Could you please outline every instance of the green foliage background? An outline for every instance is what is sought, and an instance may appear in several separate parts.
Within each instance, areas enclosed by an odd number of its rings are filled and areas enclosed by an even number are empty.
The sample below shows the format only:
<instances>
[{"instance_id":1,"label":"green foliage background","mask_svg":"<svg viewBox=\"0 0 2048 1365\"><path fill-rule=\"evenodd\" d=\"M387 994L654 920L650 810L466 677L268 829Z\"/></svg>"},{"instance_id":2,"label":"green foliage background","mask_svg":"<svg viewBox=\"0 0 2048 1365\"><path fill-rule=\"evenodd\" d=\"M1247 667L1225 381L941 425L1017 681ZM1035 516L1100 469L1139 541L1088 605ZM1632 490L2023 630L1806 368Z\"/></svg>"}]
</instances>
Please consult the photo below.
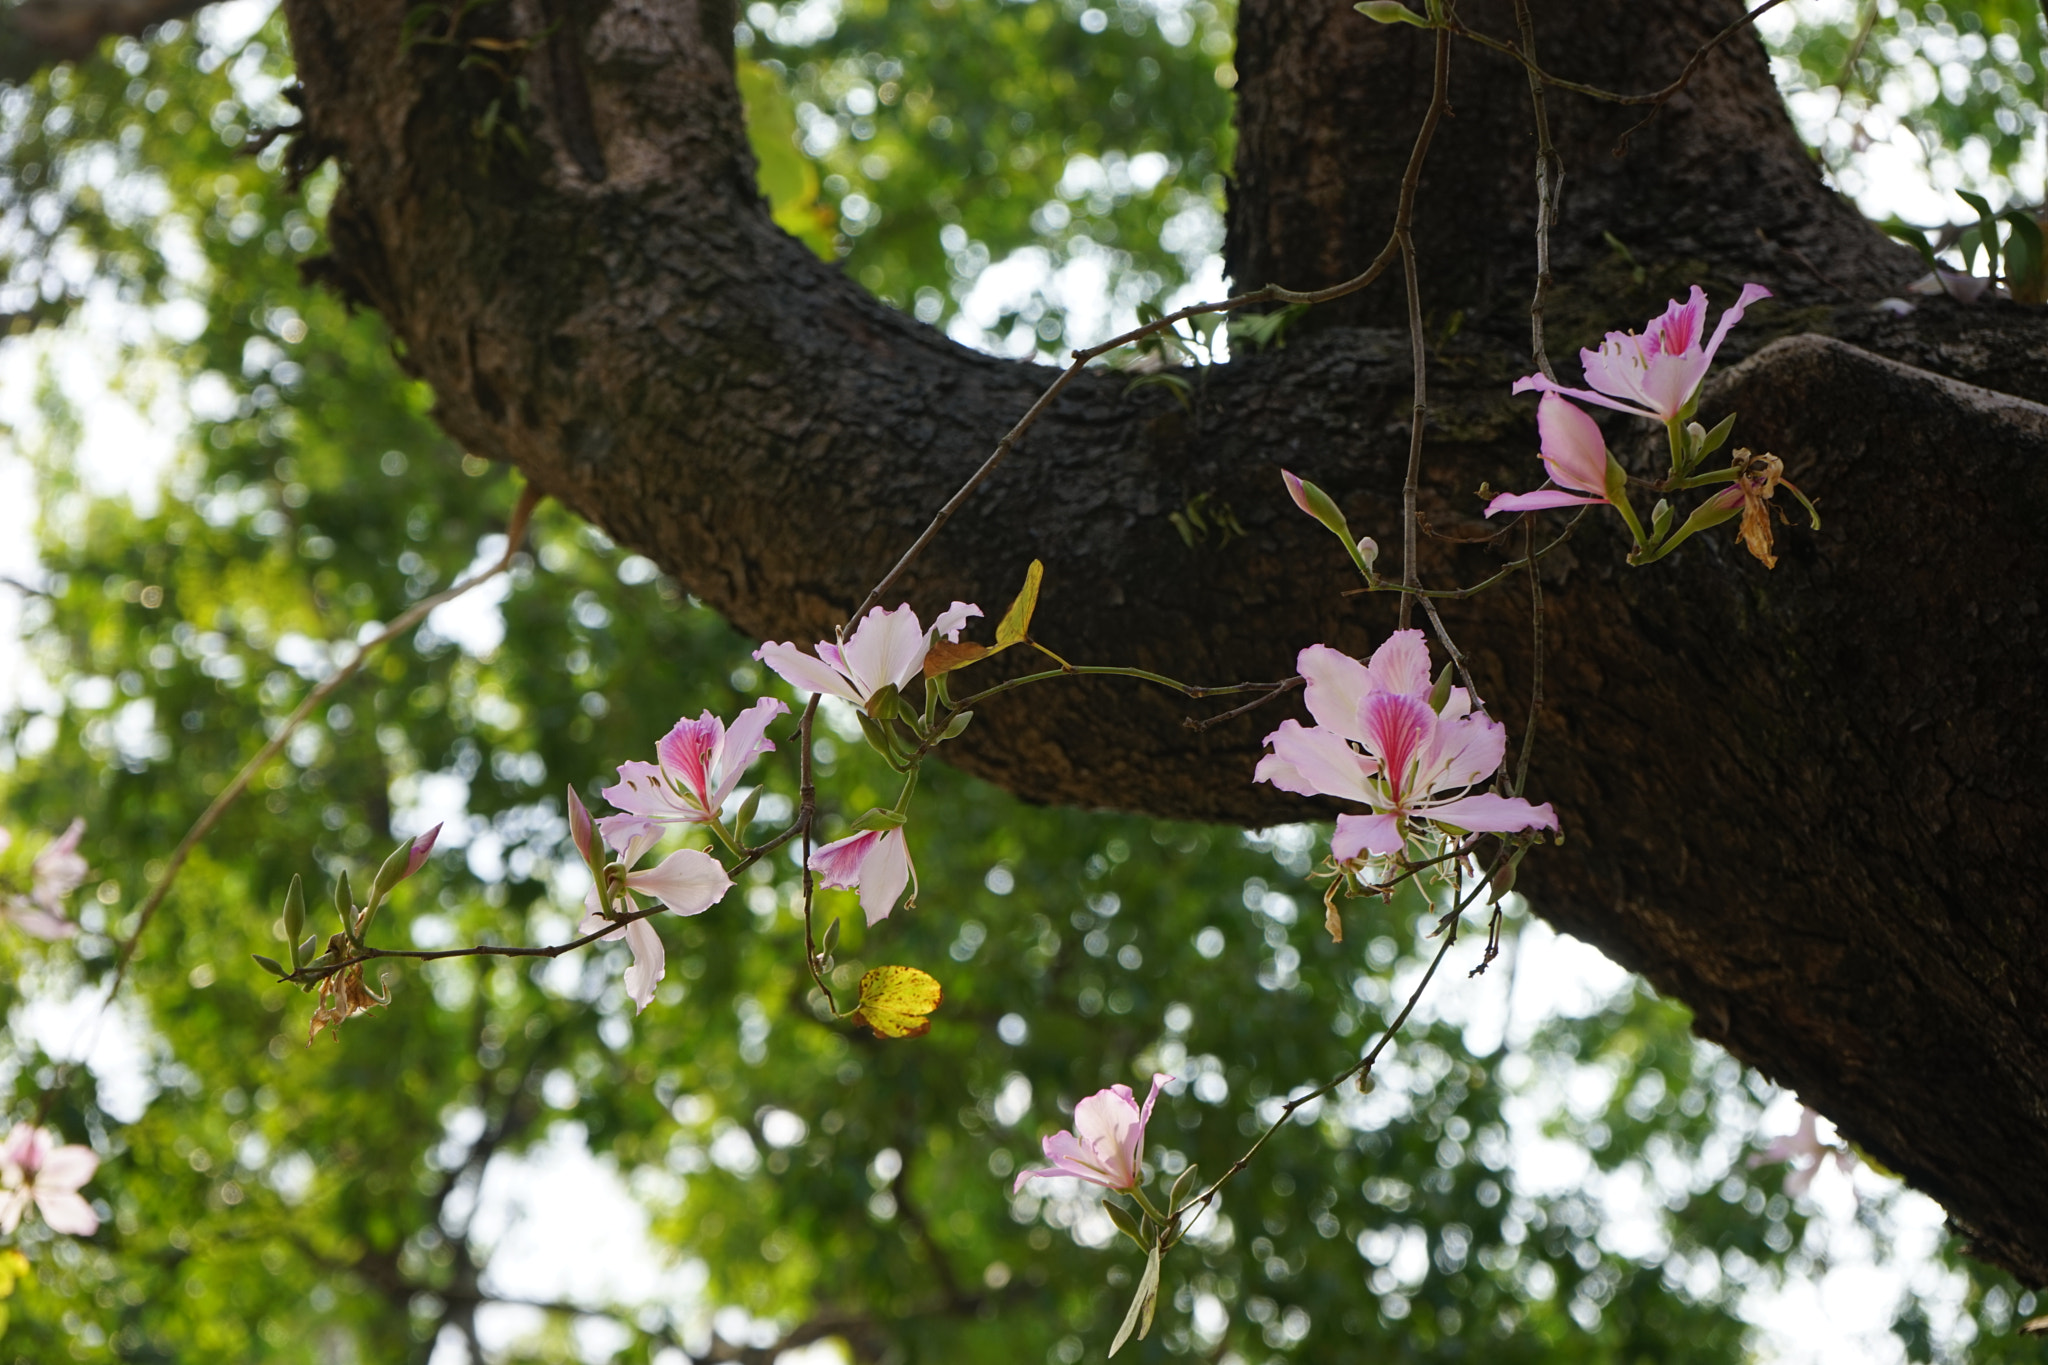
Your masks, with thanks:
<instances>
[{"instance_id":1,"label":"green foliage background","mask_svg":"<svg viewBox=\"0 0 2048 1365\"><path fill-rule=\"evenodd\" d=\"M951 772L930 773L916 830L919 902L869 932L844 897L843 982L881 960L925 966L948 991L930 1036L892 1045L819 1023L805 989L790 860L759 869L708 915L664 924L670 974L645 1015L622 997L616 948L536 966L466 960L392 973L393 1005L306 1046L308 999L258 972L289 877L372 867L426 792L464 792L472 838L444 846L383 923L396 942L555 941L572 922L562 785L594 793L683 713L731 713L769 685L741 640L652 567L549 508L503 602L504 642L480 657L429 631L381 656L270 768L197 856L145 941L125 998L152 1044L143 1112L111 1112L91 1077L10 1033L1 1075L15 1118L51 1096L50 1123L101 1151L102 1233L82 1242L23 1231L33 1272L7 1300L0 1361L400 1362L467 1332L492 1292L487 1250L468 1236L481 1171L572 1122L648 1203L658 1244L703 1269L698 1301L616 1307L623 1362L706 1354L713 1310L742 1309L765 1344L815 1330L878 1360L1077 1362L1107 1348L1138 1266L1088 1199L1008 1192L1013 1173L1082 1095L1164 1069L1182 1078L1154 1121L1154 1161L1221 1171L1280 1096L1349 1064L1413 978L1432 915L1416 901L1354 912L1345 945L1327 942L1305 874L1310 831L1240 832L1026 807ZM54 951L0 927L0 1006L96 990L166 849L347 642L487 556L516 494L510 474L451 447L430 423L431 395L398 374L380 325L299 280L319 241L331 170L292 194L260 130L285 118L283 36L276 22L231 52L178 25L4 94L5 309L23 329L104 297L155 310L178 335L134 343L194 386L206 410L155 512L89 490L71 468L81 423L51 380L36 446L50 592L25 607L36 663L64 701L5 718L0 793L23 848L82 813L96 878L78 898L87 933ZM1684 1011L1631 988L1588 1017L1550 1020L1524 1050L1474 1055L1447 1018L1416 1026L1370 1094L1329 1102L1283 1132L1167 1267L1164 1310L1137 1358L1715 1363L1746 1358L1741 1293L1826 1263L1775 1170L1741 1160L1770 1087L1689 1037ZM852 0L842 8L751 6L741 36L743 86L777 218L880 295L943 325L987 263L1032 246L1056 262L1101 250L1125 308L1185 283L1202 253L1174 235L1220 213L1229 153L1229 9ZM1590 1190L1538 1196L1518 1180L1506 1109L1533 1104L1602 1171L1657 1173L1656 1252L1625 1256ZM1973 1268L1974 1360L2040 1360L2010 1329L2032 1302ZM820 746L833 811L873 804L885 774L850 732ZM1066 321L1042 298L993 330L1019 348L1054 344ZM2002 125L1991 93L1926 116L1940 138ZM565 1310L503 1359L579 1359ZM1896 1329L1913 1360L1945 1350L1917 1297ZM1554 1102L1561 1080L1592 1069L1608 1098L1578 1111ZM786 805L793 787L785 720L783 751L759 770ZM1811 33L1798 59L1829 71L1828 34Z\"/></svg>"}]
</instances>

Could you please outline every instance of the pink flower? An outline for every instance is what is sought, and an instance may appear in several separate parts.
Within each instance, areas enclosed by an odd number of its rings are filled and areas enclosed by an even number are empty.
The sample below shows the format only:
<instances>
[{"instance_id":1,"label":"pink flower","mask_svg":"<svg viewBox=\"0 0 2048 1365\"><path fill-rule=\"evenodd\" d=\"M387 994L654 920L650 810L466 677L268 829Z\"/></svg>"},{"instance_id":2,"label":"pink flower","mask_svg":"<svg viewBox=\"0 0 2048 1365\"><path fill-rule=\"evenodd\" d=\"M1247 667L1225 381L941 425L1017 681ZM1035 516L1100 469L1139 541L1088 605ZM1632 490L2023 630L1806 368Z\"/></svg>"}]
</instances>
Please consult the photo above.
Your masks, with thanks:
<instances>
[{"instance_id":1,"label":"pink flower","mask_svg":"<svg viewBox=\"0 0 2048 1365\"><path fill-rule=\"evenodd\" d=\"M1617 410L1669 423L1679 418L1691 404L1726 335L1752 303L1772 295L1762 284L1745 284L1737 303L1723 313L1712 337L1703 344L1707 299L1701 287L1693 286L1687 303L1671 302L1663 314L1647 323L1643 334L1610 332L1600 349L1580 351L1587 383L1597 392L1561 387L1540 373L1517 380L1512 392L1559 393Z\"/></svg>"},{"instance_id":2,"label":"pink flower","mask_svg":"<svg viewBox=\"0 0 2048 1365\"><path fill-rule=\"evenodd\" d=\"M868 924L872 925L889 916L915 872L902 826L862 832L817 848L808 864L827 888L856 890Z\"/></svg>"},{"instance_id":3,"label":"pink flower","mask_svg":"<svg viewBox=\"0 0 2048 1365\"><path fill-rule=\"evenodd\" d=\"M16 1124L0 1147L0 1233L13 1235L32 1202L52 1231L77 1236L90 1236L97 1230L100 1220L88 1202L76 1192L95 1174L99 1158L88 1148L80 1145L57 1145L54 1135L45 1129L24 1123Z\"/></svg>"},{"instance_id":4,"label":"pink flower","mask_svg":"<svg viewBox=\"0 0 2048 1365\"><path fill-rule=\"evenodd\" d=\"M907 603L892 612L874 607L842 648L828 641L816 644L816 658L799 650L793 643L766 643L753 655L793 685L805 691L837 696L863 708L874 693L891 684L900 690L920 674L927 653L936 637L955 642L968 619L984 615L978 606L956 601L926 631Z\"/></svg>"},{"instance_id":5,"label":"pink flower","mask_svg":"<svg viewBox=\"0 0 2048 1365\"><path fill-rule=\"evenodd\" d=\"M1557 488L1496 496L1488 505L1485 515L1489 517L1504 511L1518 512L1567 506L1609 503L1606 494L1608 471L1612 461L1597 423L1580 409L1553 392L1545 392L1539 403L1540 456Z\"/></svg>"},{"instance_id":6,"label":"pink flower","mask_svg":"<svg viewBox=\"0 0 2048 1365\"><path fill-rule=\"evenodd\" d=\"M1463 689L1451 689L1441 714L1430 707L1429 656L1419 630L1390 636L1366 666L1320 644L1302 651L1297 664L1307 683L1305 701L1318 724L1311 729L1289 719L1265 739L1272 752L1261 760L1254 778L1299 795L1331 795L1369 807L1373 814L1339 816L1331 851L1340 863L1366 855L1392 856L1405 846L1413 821L1426 820L1468 831L1504 833L1539 827L1558 828L1552 807L1469 789L1496 772L1505 754L1505 730L1482 713L1473 711Z\"/></svg>"},{"instance_id":7,"label":"pink flower","mask_svg":"<svg viewBox=\"0 0 2048 1365\"><path fill-rule=\"evenodd\" d=\"M618 767L619 782L600 793L622 812L659 822L709 823L714 820L747 768L761 755L775 750L775 744L765 737L766 726L789 709L777 698L764 698L738 716L730 728L707 710L696 720L681 719L657 745L657 764L630 761Z\"/></svg>"},{"instance_id":8,"label":"pink flower","mask_svg":"<svg viewBox=\"0 0 2048 1365\"><path fill-rule=\"evenodd\" d=\"M1073 1130L1057 1132L1043 1139L1043 1152L1051 1167L1020 1172L1012 1186L1015 1194L1027 1179L1068 1176L1123 1192L1135 1190L1142 1181L1142 1162L1145 1130L1161 1087L1173 1078L1163 1073L1154 1075L1150 1093L1141 1110L1130 1087L1120 1083L1080 1101L1075 1107Z\"/></svg>"},{"instance_id":9,"label":"pink flower","mask_svg":"<svg viewBox=\"0 0 2048 1365\"><path fill-rule=\"evenodd\" d=\"M1798 1126L1793 1133L1774 1138L1763 1151L1750 1156L1748 1164L1751 1168L1788 1161L1795 1167L1783 1180L1782 1189L1787 1196L1797 1198L1806 1192L1828 1156L1833 1155L1839 1169L1846 1173L1853 1168L1856 1156L1845 1147L1821 1142L1817 1130L1818 1113L1811 1108L1803 1106Z\"/></svg>"},{"instance_id":10,"label":"pink flower","mask_svg":"<svg viewBox=\"0 0 2048 1365\"><path fill-rule=\"evenodd\" d=\"M718 861L702 851L686 849L672 853L652 869L630 870L661 838L662 826L654 821L623 815L603 822L606 841L620 854L618 862L601 873L613 878L613 909L618 914L636 914L641 908L635 894L650 896L676 915L691 916L702 912L721 900L731 886L730 876ZM627 994L643 1012L665 974L665 951L659 936L645 917L618 925L602 937L607 940L626 939L634 959L623 977ZM578 934L588 934L615 923L605 914L598 888L593 886L585 895L586 914L578 927Z\"/></svg>"},{"instance_id":11,"label":"pink flower","mask_svg":"<svg viewBox=\"0 0 2048 1365\"><path fill-rule=\"evenodd\" d=\"M31 865L32 889L31 896L36 905L52 915L61 914L63 900L82 885L89 873L89 866L77 849L86 827L83 818L74 818L63 834L49 844L36 856Z\"/></svg>"}]
</instances>

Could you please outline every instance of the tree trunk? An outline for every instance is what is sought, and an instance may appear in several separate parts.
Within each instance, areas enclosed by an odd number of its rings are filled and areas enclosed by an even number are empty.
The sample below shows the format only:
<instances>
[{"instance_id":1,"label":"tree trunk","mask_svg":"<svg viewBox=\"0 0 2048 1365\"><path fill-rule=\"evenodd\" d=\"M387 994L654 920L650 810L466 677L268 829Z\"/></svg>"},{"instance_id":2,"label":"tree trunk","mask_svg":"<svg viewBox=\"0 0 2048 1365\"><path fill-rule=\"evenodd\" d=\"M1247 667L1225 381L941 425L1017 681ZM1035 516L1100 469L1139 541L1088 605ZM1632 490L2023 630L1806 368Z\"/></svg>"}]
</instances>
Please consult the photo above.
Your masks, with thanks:
<instances>
[{"instance_id":1,"label":"tree trunk","mask_svg":"<svg viewBox=\"0 0 2048 1365\"><path fill-rule=\"evenodd\" d=\"M1820 185L1746 32L1719 50L1618 159L1612 145L1645 112L1550 96L1567 178L1551 318L1552 356L1650 315L1695 278L1725 304L1747 278L1778 290L1724 354L1783 336L1715 385L1704 415L1740 409L1739 442L1780 455L1829 520L1782 529L1775 573L1712 532L1652 569L1627 570L1613 528L1594 520L1545 564L1548 680L1530 794L1557 803L1568 841L1530 854L1522 882L1539 911L1694 1007L1700 1030L1814 1103L1873 1154L1943 1202L1981 1255L2036 1284L2048 1275L2048 1028L2039 1009L2048 956L2031 927L2045 870L2040 594L2048 578L2048 327L2040 310L1929 303L1906 319L1871 309L1918 270ZM301 157L341 159L329 278L386 316L447 429L647 554L747 632L807 642L830 633L1052 375L978 356L880 305L772 226L756 193L730 63L731 10L711 0L513 0L477 36L533 40L531 157L476 142L471 121L496 92L444 49L399 47L406 0L286 0L306 94ZM1280 493L1281 464L1338 493L1355 527L1396 545L1411 404L1403 305L1396 279L1357 296L1286 347L1208 373L1191 411L1109 376L1082 376L892 593L929 610L957 595L999 610L1033 556L1049 565L1036 631L1070 660L1136 664L1205 683L1287 677L1303 644L1367 650L1392 624L1391 597L1344 598L1347 564ZM1490 541L1474 488L1534 485L1532 402L1507 393L1526 361L1535 179L1526 81L1515 65L1460 42L1447 120L1423 180L1418 232L1433 356L1421 571L1432 585L1473 581L1523 545L1521 533ZM1351 274L1379 247L1426 90L1429 35L1366 23L1345 4L1244 0L1240 56L1242 138L1228 249L1239 283L1319 284ZM1028 798L1259 825L1318 813L1248 779L1279 706L1197 735L1181 724L1192 704L1138 685L1073 682L991 707L959 747L963 765ZM1542 51L1561 74L1634 91L1663 85L1737 5L1535 4ZM1496 713L1521 734L1533 670L1525 583L1445 608ZM1201 495L1234 510L1243 539L1187 546L1170 515ZM1511 36L1508 5L1472 0L1465 22Z\"/></svg>"}]
</instances>

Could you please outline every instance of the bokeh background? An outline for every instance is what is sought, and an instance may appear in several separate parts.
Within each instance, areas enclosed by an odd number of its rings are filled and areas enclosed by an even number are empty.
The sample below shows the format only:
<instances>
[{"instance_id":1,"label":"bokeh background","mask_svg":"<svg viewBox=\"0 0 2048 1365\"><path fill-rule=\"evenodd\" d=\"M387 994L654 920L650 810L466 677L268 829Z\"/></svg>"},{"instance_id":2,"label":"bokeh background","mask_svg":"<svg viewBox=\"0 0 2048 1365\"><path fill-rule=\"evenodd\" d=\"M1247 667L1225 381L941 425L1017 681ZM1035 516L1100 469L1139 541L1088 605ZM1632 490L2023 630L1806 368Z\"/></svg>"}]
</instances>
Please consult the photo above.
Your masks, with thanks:
<instances>
[{"instance_id":1,"label":"bokeh background","mask_svg":"<svg viewBox=\"0 0 2048 1365\"><path fill-rule=\"evenodd\" d=\"M931 1035L895 1045L821 1026L806 1003L792 860L756 867L713 913L665 924L669 977L641 1016L621 994L622 948L537 964L466 960L392 972L393 1004L307 1046L309 999L261 974L288 879L372 867L392 840L447 821L439 851L382 922L395 943L548 942L567 936L584 885L561 811L566 782L588 798L682 714L733 711L774 687L739 638L645 560L548 507L515 571L381 655L270 766L187 868L113 1006L102 1007L115 945L179 834L293 705L383 621L502 551L512 476L441 437L378 324L303 281L335 183L331 166L293 188L280 170L291 58L268 3L236 0L0 94L0 821L23 857L79 814L94 875L74 901L85 932L54 948L0 925L0 1094L100 1152L101 1234L82 1242L23 1230L34 1273L1 1304L0 1361L352 1362L1083 1361L1107 1349L1139 1265L1086 1189L1060 1181L1011 1197L1009 1178L1087 1092L1171 1071L1150 1147L1159 1166L1220 1171L1292 1092L1350 1063L1420 972L1430 911L1416 899L1356 912L1343 946L1321 932L1310 826L1248 832L1028 807L954 773L930 773L917 832L919 902L869 932L844 897L843 977L882 960L925 966L948 991ZM1167 1263L1161 1319L1134 1359L1438 1362L2041 1361L2033 1296L1958 1257L1932 1204L1873 1168L1826 1169L1803 1196L1748 1158L1797 1121L1798 1101L1689 1034L1687 1012L1511 902L1505 955L1476 980L1474 935L1366 1093L1305 1108ZM1230 156L1231 6L1203 0L811 0L747 6L736 39L763 187L781 223L877 294L974 347L1043 358L1224 287L1219 253ZM1939 230L1972 219L1956 188L2014 206L2043 201L2043 14L2032 1L1793 0L1761 23L1791 109L1827 173L1872 216ZM831 809L864 810L885 777L847 712L825 709L818 755ZM791 810L789 744L763 767L766 818ZM518 154L480 127L478 156Z\"/></svg>"}]
</instances>

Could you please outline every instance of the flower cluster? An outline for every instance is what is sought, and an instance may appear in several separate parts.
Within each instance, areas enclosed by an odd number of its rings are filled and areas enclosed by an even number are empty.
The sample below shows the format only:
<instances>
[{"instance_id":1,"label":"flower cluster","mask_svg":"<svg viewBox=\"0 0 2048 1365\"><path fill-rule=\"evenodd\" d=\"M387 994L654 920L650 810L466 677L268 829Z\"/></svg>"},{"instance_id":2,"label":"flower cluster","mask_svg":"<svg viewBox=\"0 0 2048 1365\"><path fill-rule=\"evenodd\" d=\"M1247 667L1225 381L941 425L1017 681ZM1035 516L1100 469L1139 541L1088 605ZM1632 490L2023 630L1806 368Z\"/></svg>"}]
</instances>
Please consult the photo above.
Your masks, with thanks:
<instances>
[{"instance_id":1,"label":"flower cluster","mask_svg":"<svg viewBox=\"0 0 2048 1365\"><path fill-rule=\"evenodd\" d=\"M1692 535L1740 513L1742 542L1768 567L1776 566L1766 502L1781 484L1800 499L1817 529L1819 515L1801 492L1782 478L1782 465L1775 457L1738 450L1730 467L1700 474L1701 463L1727 441L1733 416L1709 431L1693 420L1702 383L1723 341L1751 304L1771 295L1763 285L1746 284L1735 305L1723 312L1710 338L1705 336L1707 298L1697 285L1684 304L1675 300L1640 333L1611 332L1599 349L1581 350L1581 360L1589 388L1568 388L1541 374L1527 375L1513 385L1513 393L1539 392L1539 454L1555 488L1494 496L1485 515L1584 505L1608 505L1622 516L1635 543L1628 559L1641 566L1662 557ZM1627 494L1628 476L1609 452L1599 427L1572 399L1655 421L1665 425L1671 452L1670 473L1656 487L1672 491L1725 482L1732 484L1706 500L1674 531L1671 504L1659 499L1646 530Z\"/></svg>"},{"instance_id":2,"label":"flower cluster","mask_svg":"<svg viewBox=\"0 0 2048 1365\"><path fill-rule=\"evenodd\" d=\"M100 1218L78 1190L94 1176L99 1158L91 1149L80 1145L61 1145L49 1130L26 1123L16 1124L0 1145L0 1234L14 1234L32 1205L52 1231L75 1236L89 1236L98 1230Z\"/></svg>"},{"instance_id":3,"label":"flower cluster","mask_svg":"<svg viewBox=\"0 0 2048 1365\"><path fill-rule=\"evenodd\" d=\"M1332 844L1332 856L1341 866L1399 855L1413 841L1479 832L1506 833L1559 826L1550 805L1473 789L1497 772L1505 755L1505 729L1473 708L1465 689L1432 682L1428 646L1420 630L1396 631L1363 663L1323 644L1309 646L1297 657L1313 728L1289 719L1265 738L1271 752L1260 761L1254 779L1303 796L1331 796L1367 807L1368 813L1339 815Z\"/></svg>"},{"instance_id":4,"label":"flower cluster","mask_svg":"<svg viewBox=\"0 0 2048 1365\"><path fill-rule=\"evenodd\" d=\"M884 727L895 722L909 723L915 743L926 746L946 736L925 733L904 710L900 695L913 679L923 676L935 642L956 643L968 620L984 615L977 605L956 601L926 629L907 603L890 612L876 606L842 645L819 641L813 655L802 652L792 643L766 643L753 655L790 683L805 691L838 697L858 707L871 740L887 757L895 747ZM903 826L907 818L901 801L894 810L869 812L856 833L815 850L809 865L827 888L856 890L870 926L889 916L916 875Z\"/></svg>"}]
</instances>

